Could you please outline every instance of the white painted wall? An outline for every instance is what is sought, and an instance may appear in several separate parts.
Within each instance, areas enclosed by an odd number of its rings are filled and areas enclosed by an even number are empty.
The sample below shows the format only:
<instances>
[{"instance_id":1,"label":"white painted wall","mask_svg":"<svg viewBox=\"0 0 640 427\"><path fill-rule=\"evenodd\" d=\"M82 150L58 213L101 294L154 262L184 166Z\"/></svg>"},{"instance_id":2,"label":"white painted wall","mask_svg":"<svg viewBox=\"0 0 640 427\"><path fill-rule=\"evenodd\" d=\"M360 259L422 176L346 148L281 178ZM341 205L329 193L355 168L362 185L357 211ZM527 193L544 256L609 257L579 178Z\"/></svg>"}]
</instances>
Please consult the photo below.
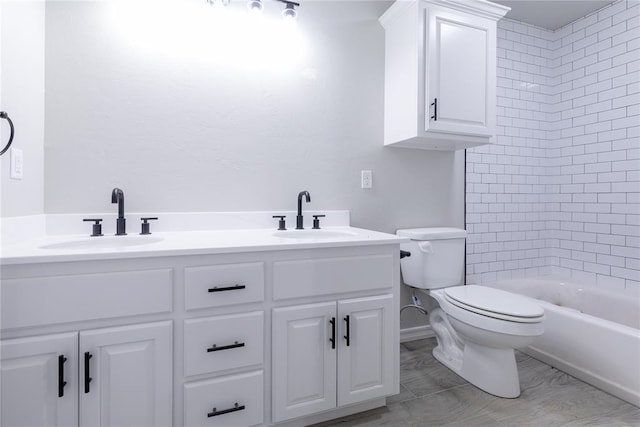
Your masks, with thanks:
<instances>
[{"instance_id":1,"label":"white painted wall","mask_svg":"<svg viewBox=\"0 0 640 427\"><path fill-rule=\"evenodd\" d=\"M111 209L110 192L116 185L125 191L128 209L142 211L223 211L295 208L297 191L309 189L314 209L351 209L353 225L392 232L399 227L442 224L462 225L462 159L454 154L384 148L382 144L384 48L384 33L377 20L384 2L308 2L300 8L299 28L307 44L306 56L289 67L265 64L234 47L230 53L218 47L219 40L198 40L213 21L189 20L193 30L184 34L178 17L171 28L145 8L146 20L158 19L157 25L175 41L155 40L154 26L136 18L135 10L114 8L110 2L51 2L47 7L46 189L45 206L47 213L100 212ZM374 190L360 190L360 170L373 169ZM204 1L189 2L194 13L210 12ZM128 15L139 27L127 28L121 16ZM278 46L267 44L261 48L276 56ZM237 33L231 30L224 44L233 45ZM348 16L336 15L337 7Z\"/></svg>"},{"instance_id":2,"label":"white painted wall","mask_svg":"<svg viewBox=\"0 0 640 427\"><path fill-rule=\"evenodd\" d=\"M300 6L298 28L307 47L304 54L288 56L280 48L294 44L296 39L276 40L260 45L266 36L256 36L242 46L245 35L237 24L216 35L214 25L225 26L225 22L216 21L204 0L181 0L167 19L161 6L137 8L134 0L122 9L117 2L51 2L47 5L46 38L46 134L45 209L46 213L105 212L116 208L109 202L112 187L123 188L129 212L294 210L299 190L310 190L313 209L350 209L352 225L391 233L400 228L444 225L462 227L464 220L464 154L383 147L384 32L377 20L389 3L376 1L309 1ZM360 190L360 170L373 170L373 190ZM408 313L402 327L425 321ZM274 2L267 2L264 9L278 13L281 8Z\"/></svg>"},{"instance_id":3,"label":"white painted wall","mask_svg":"<svg viewBox=\"0 0 640 427\"><path fill-rule=\"evenodd\" d=\"M471 234L468 241L467 283L556 272L583 281L640 292L640 6L637 2L621 0L554 32L511 21L502 21L499 26L498 55L498 144L492 147L483 147L469 151L467 159L467 223Z\"/></svg>"},{"instance_id":4,"label":"white painted wall","mask_svg":"<svg viewBox=\"0 0 640 427\"><path fill-rule=\"evenodd\" d=\"M42 214L44 210L44 156L43 152L44 130L45 16L45 1L29 1L5 0L0 3L0 110L7 112L15 125L15 136L12 146L23 151L24 161L24 176L22 180L10 180L10 150L0 158L0 217L7 217ZM0 149L4 147L9 137L9 127L7 121L0 120Z\"/></svg>"}]
</instances>

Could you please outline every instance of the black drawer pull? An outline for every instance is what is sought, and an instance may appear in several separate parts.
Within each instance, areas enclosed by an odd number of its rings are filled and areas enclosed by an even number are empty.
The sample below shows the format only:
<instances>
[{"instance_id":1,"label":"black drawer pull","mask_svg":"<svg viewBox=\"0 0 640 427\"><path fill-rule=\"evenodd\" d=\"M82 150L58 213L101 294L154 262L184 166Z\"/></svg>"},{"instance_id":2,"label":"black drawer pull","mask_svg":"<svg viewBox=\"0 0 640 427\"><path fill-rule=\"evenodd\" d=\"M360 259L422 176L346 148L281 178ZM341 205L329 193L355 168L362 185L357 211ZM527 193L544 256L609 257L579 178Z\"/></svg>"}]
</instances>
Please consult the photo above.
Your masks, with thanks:
<instances>
[{"instance_id":1,"label":"black drawer pull","mask_svg":"<svg viewBox=\"0 0 640 427\"><path fill-rule=\"evenodd\" d=\"M90 391L90 383L92 379L90 376L90 360L92 356L90 352L85 352L84 355L84 393L89 393Z\"/></svg>"},{"instance_id":2,"label":"black drawer pull","mask_svg":"<svg viewBox=\"0 0 640 427\"><path fill-rule=\"evenodd\" d=\"M332 317L329 322L331 324L332 330L332 334L330 339L329 340L331 343L331 348L334 349L335 349L335 344L336 328L335 317Z\"/></svg>"},{"instance_id":3,"label":"black drawer pull","mask_svg":"<svg viewBox=\"0 0 640 427\"><path fill-rule=\"evenodd\" d=\"M212 352L230 349L246 346L244 342L239 343L238 341L235 341L234 344L227 345L223 346L217 346L215 343L212 347L208 348L207 347L207 352Z\"/></svg>"},{"instance_id":4,"label":"black drawer pull","mask_svg":"<svg viewBox=\"0 0 640 427\"><path fill-rule=\"evenodd\" d=\"M346 334L344 337L346 341L346 346L350 346L350 316L348 315L347 314L345 318L344 316L344 320L346 323Z\"/></svg>"},{"instance_id":5,"label":"black drawer pull","mask_svg":"<svg viewBox=\"0 0 640 427\"><path fill-rule=\"evenodd\" d=\"M68 359L63 355L59 355L58 360L58 397L63 397L64 395L64 388L67 384L67 383L64 379L64 364Z\"/></svg>"},{"instance_id":6,"label":"black drawer pull","mask_svg":"<svg viewBox=\"0 0 640 427\"><path fill-rule=\"evenodd\" d=\"M207 415L208 417L212 417L229 413L244 410L246 409L244 405L239 406L239 405L236 401L235 406L231 408L218 411L217 408L214 407L212 412L208 413Z\"/></svg>"},{"instance_id":7,"label":"black drawer pull","mask_svg":"<svg viewBox=\"0 0 640 427\"><path fill-rule=\"evenodd\" d=\"M218 287L209 288L207 292L218 292L234 290L239 290L244 289L247 287L244 285L232 285L234 286Z\"/></svg>"}]
</instances>

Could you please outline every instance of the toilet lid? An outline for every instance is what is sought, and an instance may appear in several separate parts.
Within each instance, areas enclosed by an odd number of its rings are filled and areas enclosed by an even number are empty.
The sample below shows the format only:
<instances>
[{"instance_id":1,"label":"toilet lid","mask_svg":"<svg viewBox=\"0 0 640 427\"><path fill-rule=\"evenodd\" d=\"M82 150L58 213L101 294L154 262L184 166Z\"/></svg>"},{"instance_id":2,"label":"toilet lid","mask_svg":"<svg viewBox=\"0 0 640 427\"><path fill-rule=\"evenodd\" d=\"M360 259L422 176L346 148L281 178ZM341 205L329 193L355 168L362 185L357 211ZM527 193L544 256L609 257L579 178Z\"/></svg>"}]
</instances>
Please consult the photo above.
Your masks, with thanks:
<instances>
[{"instance_id":1,"label":"toilet lid","mask_svg":"<svg viewBox=\"0 0 640 427\"><path fill-rule=\"evenodd\" d=\"M482 314L490 315L495 315L494 317L524 321L533 319L540 318L544 315L544 309L532 299L523 296L492 288L475 285L469 285L465 286L457 286L443 289L448 301L462 308Z\"/></svg>"}]
</instances>

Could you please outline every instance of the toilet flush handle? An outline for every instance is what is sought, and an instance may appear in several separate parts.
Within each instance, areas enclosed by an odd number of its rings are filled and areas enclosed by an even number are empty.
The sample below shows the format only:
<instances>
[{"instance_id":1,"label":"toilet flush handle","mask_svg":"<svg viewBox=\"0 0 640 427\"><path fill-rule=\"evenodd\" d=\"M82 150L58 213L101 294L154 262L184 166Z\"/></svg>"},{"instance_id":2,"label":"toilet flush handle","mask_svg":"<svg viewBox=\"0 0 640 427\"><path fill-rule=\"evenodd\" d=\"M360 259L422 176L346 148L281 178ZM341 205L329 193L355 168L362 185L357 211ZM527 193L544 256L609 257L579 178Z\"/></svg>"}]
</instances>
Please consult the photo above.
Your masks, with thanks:
<instances>
[{"instance_id":1,"label":"toilet flush handle","mask_svg":"<svg viewBox=\"0 0 640 427\"><path fill-rule=\"evenodd\" d=\"M427 254L431 254L434 252L433 249L431 242L427 241L421 241L423 242L418 242L418 246L421 252Z\"/></svg>"}]
</instances>

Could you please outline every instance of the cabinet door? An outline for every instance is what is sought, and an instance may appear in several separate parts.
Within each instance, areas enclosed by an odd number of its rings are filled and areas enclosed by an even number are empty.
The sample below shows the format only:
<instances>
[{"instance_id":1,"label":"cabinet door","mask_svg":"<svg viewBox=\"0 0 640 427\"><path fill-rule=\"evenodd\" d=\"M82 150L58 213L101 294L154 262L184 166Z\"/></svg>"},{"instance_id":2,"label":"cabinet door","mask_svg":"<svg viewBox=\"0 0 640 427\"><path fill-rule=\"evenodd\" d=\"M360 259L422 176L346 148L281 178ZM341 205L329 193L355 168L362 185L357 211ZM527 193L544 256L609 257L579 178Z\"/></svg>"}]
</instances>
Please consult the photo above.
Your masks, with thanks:
<instances>
[{"instance_id":1,"label":"cabinet door","mask_svg":"<svg viewBox=\"0 0 640 427\"><path fill-rule=\"evenodd\" d=\"M451 12L435 8L427 8L426 13L427 32L426 73L426 130L450 133L489 136L493 134L495 110L495 23L483 18Z\"/></svg>"},{"instance_id":2,"label":"cabinet door","mask_svg":"<svg viewBox=\"0 0 640 427\"><path fill-rule=\"evenodd\" d=\"M0 410L2 426L69 426L78 425L77 388L77 333L69 333L0 341L0 391L1 403Z\"/></svg>"},{"instance_id":3,"label":"cabinet door","mask_svg":"<svg viewBox=\"0 0 640 427\"><path fill-rule=\"evenodd\" d=\"M273 343L272 356L273 362L272 385L273 407L273 421L277 422L322 411L336 407L336 347L330 340L334 339L336 307L334 302L273 309Z\"/></svg>"},{"instance_id":4,"label":"cabinet door","mask_svg":"<svg viewBox=\"0 0 640 427\"><path fill-rule=\"evenodd\" d=\"M392 394L394 389L393 326L393 295L387 295L338 301L339 341L338 364L338 405L342 406Z\"/></svg>"},{"instance_id":5,"label":"cabinet door","mask_svg":"<svg viewBox=\"0 0 640 427\"><path fill-rule=\"evenodd\" d=\"M80 421L82 426L164 426L172 424L172 326L170 321L80 332Z\"/></svg>"}]
</instances>

